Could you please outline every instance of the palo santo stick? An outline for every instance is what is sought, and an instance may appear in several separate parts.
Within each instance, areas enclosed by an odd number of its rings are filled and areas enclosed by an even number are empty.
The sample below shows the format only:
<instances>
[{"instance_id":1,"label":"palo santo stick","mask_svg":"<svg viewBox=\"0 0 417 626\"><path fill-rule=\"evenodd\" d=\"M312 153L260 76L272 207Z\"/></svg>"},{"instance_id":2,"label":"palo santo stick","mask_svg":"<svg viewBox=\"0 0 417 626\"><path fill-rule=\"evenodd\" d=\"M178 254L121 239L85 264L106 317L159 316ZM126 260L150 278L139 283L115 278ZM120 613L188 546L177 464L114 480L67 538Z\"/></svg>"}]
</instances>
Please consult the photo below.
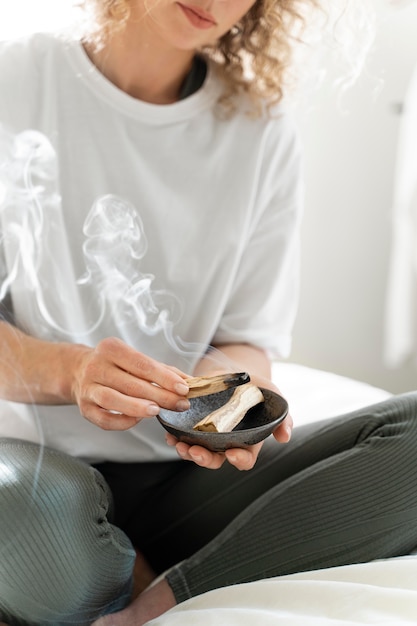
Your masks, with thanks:
<instances>
[{"instance_id":1,"label":"palo santo stick","mask_svg":"<svg viewBox=\"0 0 417 626\"><path fill-rule=\"evenodd\" d=\"M199 421L193 428L196 430L208 432L231 432L243 418L249 409L258 404L264 401L264 397L260 389L252 383L248 383L236 388L228 402Z\"/></svg>"},{"instance_id":2,"label":"palo santo stick","mask_svg":"<svg viewBox=\"0 0 417 626\"><path fill-rule=\"evenodd\" d=\"M212 376L187 378L185 382L189 387L188 398L192 398L211 394L226 390L233 387L250 382L249 373L243 372L241 373L229 373Z\"/></svg>"}]
</instances>

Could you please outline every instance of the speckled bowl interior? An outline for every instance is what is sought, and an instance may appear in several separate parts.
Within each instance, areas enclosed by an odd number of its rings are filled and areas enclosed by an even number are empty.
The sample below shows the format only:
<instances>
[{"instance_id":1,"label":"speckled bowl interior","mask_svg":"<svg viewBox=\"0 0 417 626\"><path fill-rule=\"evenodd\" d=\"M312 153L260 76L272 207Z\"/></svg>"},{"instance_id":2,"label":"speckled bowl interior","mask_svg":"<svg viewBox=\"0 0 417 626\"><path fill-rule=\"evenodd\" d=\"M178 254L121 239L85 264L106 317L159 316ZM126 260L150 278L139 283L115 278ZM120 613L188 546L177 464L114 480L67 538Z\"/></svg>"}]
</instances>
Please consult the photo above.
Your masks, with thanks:
<instances>
[{"instance_id":1,"label":"speckled bowl interior","mask_svg":"<svg viewBox=\"0 0 417 626\"><path fill-rule=\"evenodd\" d=\"M251 408L233 431L225 433L218 433L204 432L193 430L193 426L204 417L227 402L233 393L234 389L224 391L196 398L190 400L191 407L188 411L180 413L161 409L158 419L164 428L180 440L192 445L199 445L214 451L223 451L229 448L237 447L244 448L259 442L268 437L286 416L288 412L288 404L283 397L267 389L261 388L265 401Z\"/></svg>"}]
</instances>

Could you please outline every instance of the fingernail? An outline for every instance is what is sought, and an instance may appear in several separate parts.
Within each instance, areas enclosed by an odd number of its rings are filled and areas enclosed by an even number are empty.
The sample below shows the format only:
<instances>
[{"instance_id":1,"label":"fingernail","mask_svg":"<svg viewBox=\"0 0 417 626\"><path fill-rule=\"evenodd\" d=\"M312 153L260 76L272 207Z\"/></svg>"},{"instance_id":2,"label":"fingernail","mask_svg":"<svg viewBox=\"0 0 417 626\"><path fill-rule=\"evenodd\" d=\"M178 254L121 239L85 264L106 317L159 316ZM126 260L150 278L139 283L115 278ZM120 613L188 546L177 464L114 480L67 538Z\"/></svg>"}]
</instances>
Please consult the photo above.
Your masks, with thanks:
<instances>
[{"instance_id":1,"label":"fingernail","mask_svg":"<svg viewBox=\"0 0 417 626\"><path fill-rule=\"evenodd\" d=\"M176 405L176 411L180 412L188 410L190 407L190 403L188 400L184 399L180 400L179 400Z\"/></svg>"},{"instance_id":2,"label":"fingernail","mask_svg":"<svg viewBox=\"0 0 417 626\"><path fill-rule=\"evenodd\" d=\"M184 383L177 383L175 386L175 391L179 394L184 395L188 393L189 389L189 387Z\"/></svg>"},{"instance_id":3,"label":"fingernail","mask_svg":"<svg viewBox=\"0 0 417 626\"><path fill-rule=\"evenodd\" d=\"M154 404L149 404L151 405L148 405L146 412L149 417L150 415L150 417L158 415L160 411L160 407L158 405Z\"/></svg>"},{"instance_id":4,"label":"fingernail","mask_svg":"<svg viewBox=\"0 0 417 626\"><path fill-rule=\"evenodd\" d=\"M203 461L203 457L199 455L196 455L190 452L190 455L192 459L196 462L201 462Z\"/></svg>"}]
</instances>

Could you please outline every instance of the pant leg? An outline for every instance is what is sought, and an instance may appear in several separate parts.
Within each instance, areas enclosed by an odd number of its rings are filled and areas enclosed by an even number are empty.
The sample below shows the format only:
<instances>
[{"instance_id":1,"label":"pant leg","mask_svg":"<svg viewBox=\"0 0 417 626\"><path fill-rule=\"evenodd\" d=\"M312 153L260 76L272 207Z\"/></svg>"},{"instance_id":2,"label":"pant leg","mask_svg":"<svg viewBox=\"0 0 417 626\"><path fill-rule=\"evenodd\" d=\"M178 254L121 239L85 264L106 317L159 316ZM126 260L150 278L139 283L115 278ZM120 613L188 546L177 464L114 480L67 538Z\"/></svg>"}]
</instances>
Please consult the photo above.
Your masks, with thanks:
<instances>
[{"instance_id":1,"label":"pant leg","mask_svg":"<svg viewBox=\"0 0 417 626\"><path fill-rule=\"evenodd\" d=\"M130 599L135 552L125 534L110 524L107 517L110 493L104 480L96 470L65 454L27 442L10 439L0 439L0 619L14 626L40 625L63 626L86 626L100 616L119 610L128 604Z\"/></svg>"},{"instance_id":2,"label":"pant leg","mask_svg":"<svg viewBox=\"0 0 417 626\"><path fill-rule=\"evenodd\" d=\"M253 502L207 545L168 572L167 577L176 597L180 601L218 587L301 571L366 561L409 553L417 544L417 394L405 394L359 411L295 431L292 442L279 448L284 452L277 454L276 463L270 456L267 463L269 475L280 481Z\"/></svg>"}]
</instances>

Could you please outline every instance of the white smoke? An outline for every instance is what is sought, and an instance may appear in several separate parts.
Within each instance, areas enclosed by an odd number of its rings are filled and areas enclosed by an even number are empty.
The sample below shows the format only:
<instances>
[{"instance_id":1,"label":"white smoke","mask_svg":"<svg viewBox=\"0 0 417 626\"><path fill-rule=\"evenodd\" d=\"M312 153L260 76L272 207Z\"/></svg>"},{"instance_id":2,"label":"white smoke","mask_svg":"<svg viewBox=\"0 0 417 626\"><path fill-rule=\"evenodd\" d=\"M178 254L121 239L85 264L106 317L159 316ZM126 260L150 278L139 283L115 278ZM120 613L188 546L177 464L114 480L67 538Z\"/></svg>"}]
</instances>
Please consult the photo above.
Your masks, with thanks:
<instances>
[{"instance_id":1,"label":"white smoke","mask_svg":"<svg viewBox=\"0 0 417 626\"><path fill-rule=\"evenodd\" d=\"M148 251L148 243L139 211L129 201L114 195L104 195L95 201L84 222L83 269L70 285L61 278L71 275L71 260L66 239L62 208L62 200L58 191L58 174L57 157L49 140L41 132L29 130L14 136L0 126L0 273L0 302L19 280L19 290L31 293L31 300L35 305L31 314L37 329L44 327L46 336L55 331L58 336L76 337L80 340L97 329L107 313L111 312L121 323L133 324L148 336L162 334L170 347L183 356L202 353L202 347L195 344L188 344L175 335L175 327L182 315L182 304L174 294L167 290L159 290L152 287L156 276L141 272L141 261ZM90 294L88 310L90 317L87 321L84 312L76 310L80 294ZM74 319L84 320L83 328L74 328ZM1 248L7 249L7 258L1 255Z\"/></svg>"},{"instance_id":2,"label":"white smoke","mask_svg":"<svg viewBox=\"0 0 417 626\"><path fill-rule=\"evenodd\" d=\"M152 284L155 278L152 274L144 274L140 272L140 262L147 252L148 244L144 231L142 221L135 207L130 202L113 195L105 195L96 200L85 221L83 230L85 237L83 249L87 272L78 282L83 285L88 284L96 286L100 295L102 313L109 307L127 321L134 320L145 334L152 336L162 331L171 342L172 330L182 314L182 306L174 294L164 290L153 289Z\"/></svg>"}]
</instances>

